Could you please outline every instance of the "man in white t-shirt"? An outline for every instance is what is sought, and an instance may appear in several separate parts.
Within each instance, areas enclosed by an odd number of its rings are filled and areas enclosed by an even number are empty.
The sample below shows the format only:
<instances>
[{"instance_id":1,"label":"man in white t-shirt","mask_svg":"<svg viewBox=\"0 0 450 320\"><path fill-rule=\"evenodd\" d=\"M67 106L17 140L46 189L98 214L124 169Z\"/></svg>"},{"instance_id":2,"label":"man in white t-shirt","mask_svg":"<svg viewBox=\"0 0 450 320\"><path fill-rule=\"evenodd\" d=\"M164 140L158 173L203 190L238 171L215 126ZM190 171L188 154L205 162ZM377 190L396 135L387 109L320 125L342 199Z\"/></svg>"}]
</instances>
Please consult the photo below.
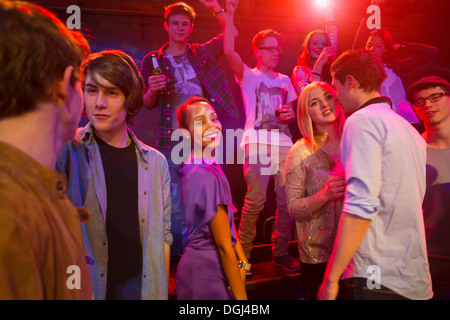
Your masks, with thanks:
<instances>
[{"instance_id":1,"label":"man in white t-shirt","mask_svg":"<svg viewBox=\"0 0 450 320\"><path fill-rule=\"evenodd\" d=\"M332 84L336 88L338 97L348 117L345 124L341 144L341 155L345 171L346 191L343 210L332 254L327 266L323 281L318 293L319 299L336 299L339 289L339 280L343 277L341 294L343 299L429 299L432 295L431 284L425 239L425 232L421 205L425 195L425 177L426 143L414 127L403 118L394 112L389 98L380 95L380 86L386 75L380 60L367 50L351 50L342 54L331 66Z\"/></svg>"},{"instance_id":2,"label":"man in white t-shirt","mask_svg":"<svg viewBox=\"0 0 450 320\"><path fill-rule=\"evenodd\" d=\"M224 52L241 88L246 115L246 119L243 137L240 147L245 150L244 169L244 177L247 184L247 190L239 228L239 237L246 255L249 260L256 232L256 225L260 212L263 210L269 181L273 176L275 184L274 189L276 195L277 209L275 223L275 231L272 236L273 245L272 256L272 261L290 271L299 271L299 263L288 254L288 245L292 233L293 221L289 216L287 211L284 168L287 156L291 146L293 145L288 123L296 118L293 109L293 101L297 99L297 95L289 77L275 71L280 53L279 34L272 30L263 30L256 35L253 40L253 50L258 62L256 68L250 69L235 51L234 46L233 20L238 1L234 0L227 0L226 23L224 38Z\"/></svg>"}]
</instances>

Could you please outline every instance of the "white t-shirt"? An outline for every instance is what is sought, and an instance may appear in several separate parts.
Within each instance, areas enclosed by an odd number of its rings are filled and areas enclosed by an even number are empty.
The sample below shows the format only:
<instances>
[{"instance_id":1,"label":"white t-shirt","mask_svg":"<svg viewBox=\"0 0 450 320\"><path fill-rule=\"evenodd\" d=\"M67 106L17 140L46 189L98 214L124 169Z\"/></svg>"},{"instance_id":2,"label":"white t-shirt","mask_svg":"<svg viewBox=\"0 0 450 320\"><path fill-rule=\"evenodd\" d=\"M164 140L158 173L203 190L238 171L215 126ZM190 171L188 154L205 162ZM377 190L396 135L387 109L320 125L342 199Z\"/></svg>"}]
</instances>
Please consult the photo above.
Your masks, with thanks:
<instances>
[{"instance_id":1,"label":"white t-shirt","mask_svg":"<svg viewBox=\"0 0 450 320\"><path fill-rule=\"evenodd\" d=\"M290 131L288 125L279 122L275 115L276 109L297 99L297 95L290 78L286 75L280 74L275 78L271 79L266 75L256 68L251 69L245 64L242 80L236 79L241 88L246 116L243 137L240 147L245 149L245 145L249 143L258 143L282 146L292 146L293 144Z\"/></svg>"},{"instance_id":2,"label":"white t-shirt","mask_svg":"<svg viewBox=\"0 0 450 320\"><path fill-rule=\"evenodd\" d=\"M407 101L406 97L406 93L401 78L391 69L385 66L384 68L388 77L383 81L380 90L381 94L390 98L393 104L392 108L395 112L403 117L410 123L420 123L414 111L413 111L411 103Z\"/></svg>"},{"instance_id":3,"label":"white t-shirt","mask_svg":"<svg viewBox=\"0 0 450 320\"><path fill-rule=\"evenodd\" d=\"M426 163L426 143L416 130L405 119L394 112L388 103L374 103L354 112L346 121L341 142L341 155L345 171L346 189L343 211L372 221L364 239L344 273L343 278L360 277L371 279L374 275L384 286L409 299L428 299L432 297L431 282L428 264L422 206L426 185L425 171Z\"/></svg>"}]
</instances>

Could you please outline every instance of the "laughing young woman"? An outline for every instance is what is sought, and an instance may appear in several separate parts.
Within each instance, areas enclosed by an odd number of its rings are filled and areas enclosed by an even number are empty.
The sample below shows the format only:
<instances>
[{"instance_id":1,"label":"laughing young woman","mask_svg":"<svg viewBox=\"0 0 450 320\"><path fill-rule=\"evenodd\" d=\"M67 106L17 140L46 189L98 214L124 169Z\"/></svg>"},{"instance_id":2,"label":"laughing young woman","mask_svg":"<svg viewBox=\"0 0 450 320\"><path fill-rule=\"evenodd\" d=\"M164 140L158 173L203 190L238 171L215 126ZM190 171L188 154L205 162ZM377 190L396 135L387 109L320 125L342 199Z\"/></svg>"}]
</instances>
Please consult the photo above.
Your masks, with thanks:
<instances>
[{"instance_id":1,"label":"laughing young woman","mask_svg":"<svg viewBox=\"0 0 450 320\"><path fill-rule=\"evenodd\" d=\"M189 231L186 241L186 248L178 265L176 275L176 281L177 299L182 300L227 300L231 299L242 300L247 299L245 288L246 269L249 265L239 241L236 237L234 222L235 207L233 206L230 187L226 177L221 168L214 160L214 148L219 145L222 131L222 126L213 107L207 99L194 97L178 108L177 115L180 129L184 129L185 133L189 132L192 150L186 164L181 171L181 198L185 215L186 226Z\"/></svg>"}]
</instances>

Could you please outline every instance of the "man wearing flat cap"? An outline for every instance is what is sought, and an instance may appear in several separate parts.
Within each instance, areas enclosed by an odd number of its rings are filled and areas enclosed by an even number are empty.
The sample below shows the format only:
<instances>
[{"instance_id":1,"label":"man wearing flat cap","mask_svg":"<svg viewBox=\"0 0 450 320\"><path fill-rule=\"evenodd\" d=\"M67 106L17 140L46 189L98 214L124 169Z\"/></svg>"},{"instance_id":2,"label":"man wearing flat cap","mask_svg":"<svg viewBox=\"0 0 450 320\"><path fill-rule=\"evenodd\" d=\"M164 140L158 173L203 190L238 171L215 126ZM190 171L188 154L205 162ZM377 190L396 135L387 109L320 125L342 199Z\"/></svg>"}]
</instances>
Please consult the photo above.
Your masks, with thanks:
<instances>
[{"instance_id":1,"label":"man wearing flat cap","mask_svg":"<svg viewBox=\"0 0 450 320\"><path fill-rule=\"evenodd\" d=\"M423 203L423 211L425 224L428 256L434 294L433 299L441 300L450 298L450 181L450 83L445 79L434 76L423 77L412 85L408 91L407 97L424 126L425 130L422 135L427 143L426 188L426 192Z\"/></svg>"}]
</instances>

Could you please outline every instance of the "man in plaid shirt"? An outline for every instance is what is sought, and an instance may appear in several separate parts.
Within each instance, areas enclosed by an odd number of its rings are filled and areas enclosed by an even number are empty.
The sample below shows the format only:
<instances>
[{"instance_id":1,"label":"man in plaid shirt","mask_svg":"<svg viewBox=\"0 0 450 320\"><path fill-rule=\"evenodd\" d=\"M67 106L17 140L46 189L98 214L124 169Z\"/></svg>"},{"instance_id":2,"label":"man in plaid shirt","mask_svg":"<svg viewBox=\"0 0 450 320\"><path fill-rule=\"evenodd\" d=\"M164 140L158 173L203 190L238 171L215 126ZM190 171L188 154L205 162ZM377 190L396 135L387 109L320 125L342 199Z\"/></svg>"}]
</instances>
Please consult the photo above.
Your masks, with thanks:
<instances>
[{"instance_id":1,"label":"man in plaid shirt","mask_svg":"<svg viewBox=\"0 0 450 320\"><path fill-rule=\"evenodd\" d=\"M172 132L177 129L176 112L177 108L192 96L200 96L208 98L216 109L220 108L238 120L239 114L224 73L219 64L219 58L223 53L223 35L221 34L207 42L203 44L189 44L188 40L193 28L193 22L196 15L192 7L182 2L179 2L166 7L164 27L169 34L169 42L162 46L160 50L148 54L142 61L141 71L146 87L146 92L144 96L144 103L147 108L151 109L158 107L159 117L157 131L157 147L166 157L169 163L171 178L172 208L172 233L174 238L171 253L175 258L181 254L183 245L182 234L182 211L180 195L180 170L184 164L177 164L172 161L171 152L173 147L179 141L171 141ZM217 18L223 30L225 26L225 18L224 11L216 0L198 0L212 11ZM153 68L152 54L156 55L159 66L164 73L161 75L152 75Z\"/></svg>"}]
</instances>

